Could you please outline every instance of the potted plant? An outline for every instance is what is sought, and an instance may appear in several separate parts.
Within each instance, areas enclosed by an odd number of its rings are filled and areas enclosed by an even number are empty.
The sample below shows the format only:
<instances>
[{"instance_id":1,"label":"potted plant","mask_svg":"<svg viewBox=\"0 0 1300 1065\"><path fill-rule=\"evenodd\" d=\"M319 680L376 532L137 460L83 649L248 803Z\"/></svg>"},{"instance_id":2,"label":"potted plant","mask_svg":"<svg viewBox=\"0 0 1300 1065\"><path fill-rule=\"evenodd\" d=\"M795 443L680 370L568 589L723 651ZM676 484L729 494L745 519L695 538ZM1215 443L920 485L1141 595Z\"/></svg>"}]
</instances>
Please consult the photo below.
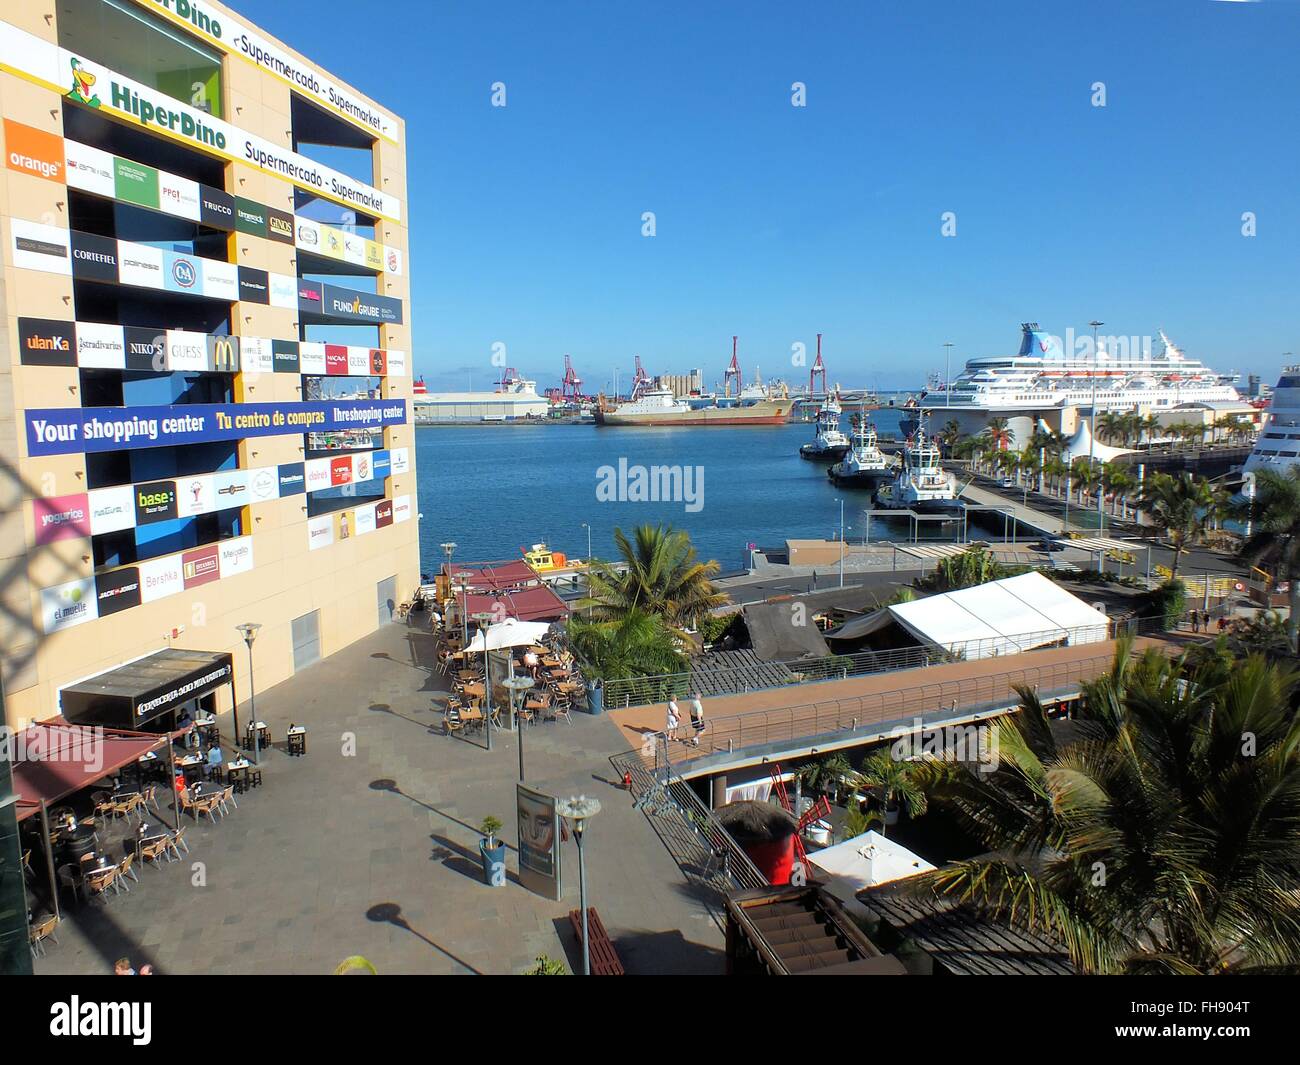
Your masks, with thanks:
<instances>
[{"instance_id":1,"label":"potted plant","mask_svg":"<svg viewBox=\"0 0 1300 1065\"><path fill-rule=\"evenodd\" d=\"M504 886L506 882L505 855L505 845L495 837L502 827L502 821L490 815L483 819L479 829L483 837L480 841L479 846L485 883L490 886Z\"/></svg>"}]
</instances>

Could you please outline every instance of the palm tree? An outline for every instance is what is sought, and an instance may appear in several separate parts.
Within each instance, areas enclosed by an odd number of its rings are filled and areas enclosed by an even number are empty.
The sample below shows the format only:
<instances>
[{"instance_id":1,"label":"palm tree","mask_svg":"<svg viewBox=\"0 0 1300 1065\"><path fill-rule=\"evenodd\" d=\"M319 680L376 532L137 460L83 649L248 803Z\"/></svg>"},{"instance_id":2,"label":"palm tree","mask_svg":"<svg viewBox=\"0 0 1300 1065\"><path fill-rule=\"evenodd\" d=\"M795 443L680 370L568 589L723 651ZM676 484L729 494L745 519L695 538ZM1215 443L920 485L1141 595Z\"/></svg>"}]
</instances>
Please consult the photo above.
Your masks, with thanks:
<instances>
[{"instance_id":1,"label":"palm tree","mask_svg":"<svg viewBox=\"0 0 1300 1065\"><path fill-rule=\"evenodd\" d=\"M1168 540L1174 552L1170 581L1176 580L1182 554L1204 537L1217 513L1223 508L1225 501L1223 490L1216 488L1205 480L1185 471L1177 477L1157 472L1146 479L1139 502L1140 510L1146 513L1155 529Z\"/></svg>"},{"instance_id":2,"label":"palm tree","mask_svg":"<svg viewBox=\"0 0 1300 1065\"><path fill-rule=\"evenodd\" d=\"M962 552L940 560L932 572L914 581L915 587L930 592L950 591L987 583L1011 575L1011 571L996 559L986 546L973 546Z\"/></svg>"},{"instance_id":3,"label":"palm tree","mask_svg":"<svg viewBox=\"0 0 1300 1065\"><path fill-rule=\"evenodd\" d=\"M716 590L712 583L720 568L716 561L700 562L687 532L669 527L644 525L634 529L634 542L630 542L620 528L615 530L614 539L622 570L617 565L599 561L592 564L588 580L588 596L578 606L590 609L592 618L602 621L618 621L634 609L658 616L671 628L681 629L697 621L701 615L727 602L727 597Z\"/></svg>"},{"instance_id":4,"label":"palm tree","mask_svg":"<svg viewBox=\"0 0 1300 1065\"><path fill-rule=\"evenodd\" d=\"M1141 430L1145 435L1148 448L1152 446L1157 435L1161 430L1160 418L1154 414L1149 414L1139 418L1139 422Z\"/></svg>"},{"instance_id":5,"label":"palm tree","mask_svg":"<svg viewBox=\"0 0 1300 1065\"><path fill-rule=\"evenodd\" d=\"M584 662L584 672L590 676L605 681L642 676L658 676L682 672L688 667L688 661L679 649L680 643L676 634L661 617L634 607L625 612L621 619L610 621L589 621L575 616L570 618L568 625L569 640L574 651Z\"/></svg>"},{"instance_id":6,"label":"palm tree","mask_svg":"<svg viewBox=\"0 0 1300 1065\"><path fill-rule=\"evenodd\" d=\"M1106 411L1097 420L1098 435L1102 439L1113 443L1123 432L1124 415L1114 411Z\"/></svg>"},{"instance_id":7,"label":"palm tree","mask_svg":"<svg viewBox=\"0 0 1300 1065\"><path fill-rule=\"evenodd\" d=\"M952 810L993 856L956 862L908 882L916 890L937 891L983 907L1021 927L1044 933L1064 943L1077 967L1088 973L1235 973L1300 971L1300 729L1290 705L1297 676L1257 656L1226 664L1221 656L1171 660L1154 649L1137 658L1123 640L1109 674L1085 686L1071 733L1057 733L1032 689L1021 689L1021 711L994 724L998 768L929 761L917 775L932 801Z\"/></svg>"},{"instance_id":8,"label":"palm tree","mask_svg":"<svg viewBox=\"0 0 1300 1065\"><path fill-rule=\"evenodd\" d=\"M1286 625L1293 652L1300 653L1300 466L1291 465L1285 472L1263 469L1256 473L1254 499L1234 508L1238 517L1251 522L1252 533L1242 544L1241 553L1255 564L1272 565L1276 577L1289 581L1290 616Z\"/></svg>"},{"instance_id":9,"label":"palm tree","mask_svg":"<svg viewBox=\"0 0 1300 1065\"><path fill-rule=\"evenodd\" d=\"M925 813L928 807L928 797L920 782L917 763L895 756L895 752L887 747L876 751L864 760L861 770L851 779L855 794L862 790L874 791L883 808L880 832L884 837L889 822L901 806L906 808L909 817L915 818Z\"/></svg>"},{"instance_id":10,"label":"palm tree","mask_svg":"<svg viewBox=\"0 0 1300 1065\"><path fill-rule=\"evenodd\" d=\"M1123 519L1126 515L1127 493L1131 491L1137 482L1124 466L1111 463L1106 465L1105 471L1106 484L1112 494L1112 513Z\"/></svg>"},{"instance_id":11,"label":"palm tree","mask_svg":"<svg viewBox=\"0 0 1300 1065\"><path fill-rule=\"evenodd\" d=\"M1093 466L1086 457L1080 457L1073 460L1070 466L1069 475L1073 488L1080 493L1079 503L1086 505L1088 495L1095 487L1097 475Z\"/></svg>"},{"instance_id":12,"label":"palm tree","mask_svg":"<svg viewBox=\"0 0 1300 1065\"><path fill-rule=\"evenodd\" d=\"M1008 419L1004 417L995 417L990 419L983 433L991 442L996 450L1000 451L1004 450L1010 445L1012 438Z\"/></svg>"}]
</instances>

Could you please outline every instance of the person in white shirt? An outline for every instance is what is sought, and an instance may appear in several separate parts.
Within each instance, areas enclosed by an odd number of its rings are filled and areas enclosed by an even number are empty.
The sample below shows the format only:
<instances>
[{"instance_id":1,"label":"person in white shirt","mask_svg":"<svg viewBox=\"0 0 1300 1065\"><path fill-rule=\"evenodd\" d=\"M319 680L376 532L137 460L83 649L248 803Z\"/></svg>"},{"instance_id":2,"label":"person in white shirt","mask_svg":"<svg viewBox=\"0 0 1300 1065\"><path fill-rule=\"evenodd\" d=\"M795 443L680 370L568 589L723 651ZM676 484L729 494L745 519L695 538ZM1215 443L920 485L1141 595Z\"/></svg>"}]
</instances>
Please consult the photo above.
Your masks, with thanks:
<instances>
[{"instance_id":1,"label":"person in white shirt","mask_svg":"<svg viewBox=\"0 0 1300 1065\"><path fill-rule=\"evenodd\" d=\"M704 731L705 726L704 719L704 713L700 693L696 692L693 696L690 708L691 722L694 733L691 741L694 746L699 746L700 738Z\"/></svg>"},{"instance_id":2,"label":"person in white shirt","mask_svg":"<svg viewBox=\"0 0 1300 1065\"><path fill-rule=\"evenodd\" d=\"M680 723L680 712L675 699L670 699L667 705L667 725L666 732L668 740L673 740L677 739L676 733Z\"/></svg>"}]
</instances>

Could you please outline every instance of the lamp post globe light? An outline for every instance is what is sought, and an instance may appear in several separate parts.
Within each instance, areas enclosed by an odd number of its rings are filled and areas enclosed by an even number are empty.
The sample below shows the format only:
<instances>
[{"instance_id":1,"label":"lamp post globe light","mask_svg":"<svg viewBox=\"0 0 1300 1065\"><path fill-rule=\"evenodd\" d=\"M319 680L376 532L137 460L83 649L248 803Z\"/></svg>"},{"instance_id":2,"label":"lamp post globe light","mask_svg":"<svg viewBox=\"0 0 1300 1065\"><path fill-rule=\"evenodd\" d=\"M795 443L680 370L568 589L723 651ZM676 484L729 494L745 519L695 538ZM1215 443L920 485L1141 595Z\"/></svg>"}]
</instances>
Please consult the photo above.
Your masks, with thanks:
<instances>
[{"instance_id":1,"label":"lamp post globe light","mask_svg":"<svg viewBox=\"0 0 1300 1065\"><path fill-rule=\"evenodd\" d=\"M252 749L254 765L260 765L259 738L255 705L255 690L253 666L253 645L262 624L249 622L240 624L235 627L242 635L248 651L250 686L250 717L249 726L252 730L252 737L253 743ZM235 742L238 743L237 711L235 717Z\"/></svg>"},{"instance_id":2,"label":"lamp post globe light","mask_svg":"<svg viewBox=\"0 0 1300 1065\"><path fill-rule=\"evenodd\" d=\"M472 617L477 624L483 640L485 711L484 709L487 750L492 751L492 721L491 704L492 686L490 674L490 664L488 644L488 628L495 616L491 611L481 611L475 613Z\"/></svg>"},{"instance_id":3,"label":"lamp post globe light","mask_svg":"<svg viewBox=\"0 0 1300 1065\"><path fill-rule=\"evenodd\" d=\"M518 736L519 778L520 783L524 783L524 731L517 711L516 696L521 694L534 687L536 682L529 676L512 675L504 680L503 685L510 691L510 705L511 719L515 726Z\"/></svg>"},{"instance_id":4,"label":"lamp post globe light","mask_svg":"<svg viewBox=\"0 0 1300 1065\"><path fill-rule=\"evenodd\" d=\"M580 892L580 904L582 924L583 974L590 975L590 963L588 921L588 910L586 897L585 862L583 848L583 837L586 823L600 811L600 804L597 799L579 795L557 802L557 813L568 822L577 843L579 858Z\"/></svg>"}]
</instances>

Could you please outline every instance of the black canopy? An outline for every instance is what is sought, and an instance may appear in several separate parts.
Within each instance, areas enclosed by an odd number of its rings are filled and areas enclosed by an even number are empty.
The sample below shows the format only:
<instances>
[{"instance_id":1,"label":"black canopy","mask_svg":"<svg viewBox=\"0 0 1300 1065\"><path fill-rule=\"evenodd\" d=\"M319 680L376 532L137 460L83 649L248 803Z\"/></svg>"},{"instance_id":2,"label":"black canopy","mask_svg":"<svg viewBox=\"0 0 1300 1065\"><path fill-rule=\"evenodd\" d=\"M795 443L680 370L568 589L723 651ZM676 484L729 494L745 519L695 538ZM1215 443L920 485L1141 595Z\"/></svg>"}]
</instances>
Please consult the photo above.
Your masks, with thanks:
<instances>
[{"instance_id":1,"label":"black canopy","mask_svg":"<svg viewBox=\"0 0 1300 1065\"><path fill-rule=\"evenodd\" d=\"M62 715L68 721L76 724L97 725L125 729L136 729L190 701L227 684L234 685L232 654L170 648L157 652L61 690Z\"/></svg>"}]
</instances>

